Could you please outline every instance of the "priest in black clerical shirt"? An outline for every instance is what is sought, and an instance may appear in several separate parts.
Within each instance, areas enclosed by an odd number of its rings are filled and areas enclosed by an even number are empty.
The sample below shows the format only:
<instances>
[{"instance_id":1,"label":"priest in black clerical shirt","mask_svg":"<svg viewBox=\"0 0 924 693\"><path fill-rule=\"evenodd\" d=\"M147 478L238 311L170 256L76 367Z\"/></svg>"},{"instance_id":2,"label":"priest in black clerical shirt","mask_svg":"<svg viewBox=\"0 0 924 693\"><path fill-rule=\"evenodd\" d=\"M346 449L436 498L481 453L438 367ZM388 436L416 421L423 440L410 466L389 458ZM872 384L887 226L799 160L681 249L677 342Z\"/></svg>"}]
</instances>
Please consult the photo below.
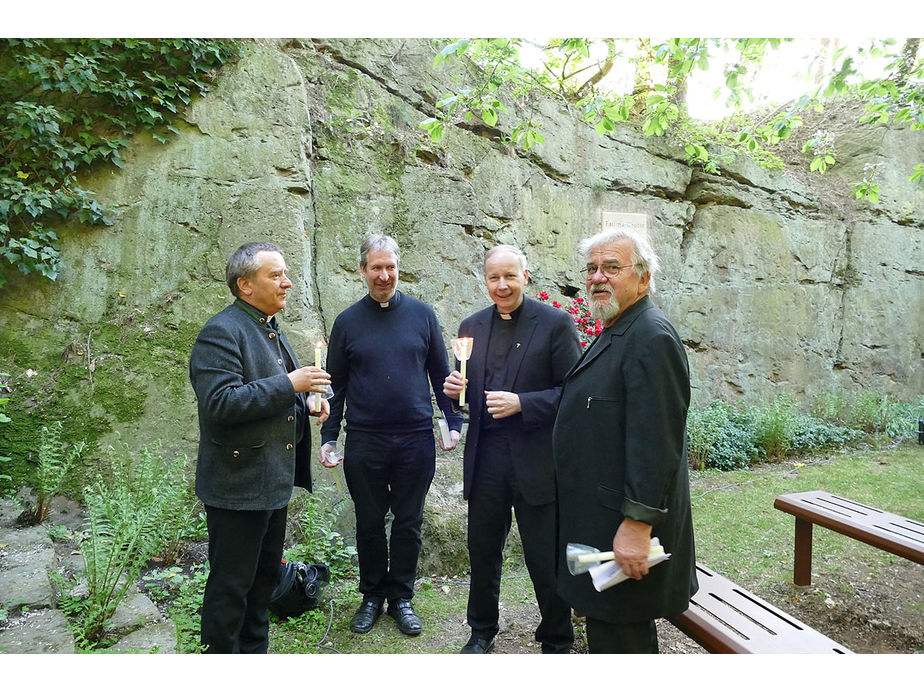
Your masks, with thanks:
<instances>
[{"instance_id":1,"label":"priest in black clerical shirt","mask_svg":"<svg viewBox=\"0 0 924 693\"><path fill-rule=\"evenodd\" d=\"M471 578L467 614L472 636L460 652L465 654L490 652L499 629L499 596L504 546L514 510L528 568L542 616L535 635L544 653L569 653L573 640L570 608L556 593L555 562L555 485L551 433L564 377L581 353L575 327L568 314L525 296L529 275L525 255L513 246L499 245L486 252L484 263L485 285L494 304L463 320L457 334L474 339L465 381L457 369L445 379L443 393L457 402L464 384L471 416L464 447L464 496L468 503L468 547L471 566Z\"/></svg>"}]
</instances>

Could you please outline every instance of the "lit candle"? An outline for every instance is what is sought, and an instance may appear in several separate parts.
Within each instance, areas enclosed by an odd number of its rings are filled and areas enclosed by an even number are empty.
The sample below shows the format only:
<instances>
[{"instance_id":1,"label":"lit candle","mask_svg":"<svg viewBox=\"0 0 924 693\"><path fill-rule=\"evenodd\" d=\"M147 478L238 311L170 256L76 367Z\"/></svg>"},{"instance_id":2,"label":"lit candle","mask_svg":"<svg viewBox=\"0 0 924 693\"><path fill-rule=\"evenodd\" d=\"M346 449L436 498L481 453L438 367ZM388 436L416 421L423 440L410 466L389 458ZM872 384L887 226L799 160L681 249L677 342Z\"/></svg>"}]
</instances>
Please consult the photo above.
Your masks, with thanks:
<instances>
[{"instance_id":1,"label":"lit candle","mask_svg":"<svg viewBox=\"0 0 924 693\"><path fill-rule=\"evenodd\" d=\"M317 368L321 368L321 349L323 345L323 341L318 341L315 346L315 365ZM315 393L315 408L319 413L321 409L321 393Z\"/></svg>"},{"instance_id":2,"label":"lit candle","mask_svg":"<svg viewBox=\"0 0 924 693\"><path fill-rule=\"evenodd\" d=\"M473 344L473 338L469 337L460 337L452 340L453 352L461 364L460 370L463 381L466 379L466 365L467 361L471 355ZM465 395L466 389L464 383L459 398L459 407L465 407Z\"/></svg>"}]
</instances>

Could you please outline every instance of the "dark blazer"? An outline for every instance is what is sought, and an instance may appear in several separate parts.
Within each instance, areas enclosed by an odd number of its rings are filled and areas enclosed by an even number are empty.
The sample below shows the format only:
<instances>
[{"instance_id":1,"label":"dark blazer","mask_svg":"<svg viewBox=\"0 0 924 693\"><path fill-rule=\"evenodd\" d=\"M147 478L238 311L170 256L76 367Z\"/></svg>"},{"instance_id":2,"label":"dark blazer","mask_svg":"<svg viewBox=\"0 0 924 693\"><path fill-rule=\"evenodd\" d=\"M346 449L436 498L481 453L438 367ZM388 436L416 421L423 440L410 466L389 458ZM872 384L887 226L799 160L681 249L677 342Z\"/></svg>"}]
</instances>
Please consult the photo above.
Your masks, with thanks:
<instances>
[{"instance_id":1,"label":"dark blazer","mask_svg":"<svg viewBox=\"0 0 924 693\"><path fill-rule=\"evenodd\" d=\"M565 380L554 430L554 451L559 501L559 592L578 612L615 624L642 621L685 611L697 587L686 446L686 416L690 400L689 369L683 345L667 318L646 295L630 307L597 338ZM570 576L564 560L567 542L587 544L605 551L612 550L612 538L625 516L653 525L652 536L658 537L671 559L658 565L639 581L630 580L597 593L589 575Z\"/></svg>"},{"instance_id":2,"label":"dark blazer","mask_svg":"<svg viewBox=\"0 0 924 693\"><path fill-rule=\"evenodd\" d=\"M551 451L552 429L564 376L581 354L574 323L567 314L526 296L518 320L508 365L509 386L506 390L519 394L522 411L509 420L509 439L513 455L513 466L517 484L528 504L537 505L555 502L554 466ZM496 307L492 305L468 317L461 323L458 335L473 337L473 350L466 369L466 400L471 414L464 447L464 476L463 495L466 500L470 495L476 459L482 416L489 416L484 409L485 360L491 326Z\"/></svg>"},{"instance_id":3,"label":"dark blazer","mask_svg":"<svg viewBox=\"0 0 924 693\"><path fill-rule=\"evenodd\" d=\"M296 393L288 377L287 355L296 368L299 362L281 330L271 328L264 314L240 299L206 322L198 336L190 356L190 379L197 398L200 435L196 476L196 494L206 505L235 510L269 510L281 508L289 502L294 484L310 489L310 428L302 417L303 435L299 443L296 428L296 400L305 396Z\"/></svg>"}]
</instances>

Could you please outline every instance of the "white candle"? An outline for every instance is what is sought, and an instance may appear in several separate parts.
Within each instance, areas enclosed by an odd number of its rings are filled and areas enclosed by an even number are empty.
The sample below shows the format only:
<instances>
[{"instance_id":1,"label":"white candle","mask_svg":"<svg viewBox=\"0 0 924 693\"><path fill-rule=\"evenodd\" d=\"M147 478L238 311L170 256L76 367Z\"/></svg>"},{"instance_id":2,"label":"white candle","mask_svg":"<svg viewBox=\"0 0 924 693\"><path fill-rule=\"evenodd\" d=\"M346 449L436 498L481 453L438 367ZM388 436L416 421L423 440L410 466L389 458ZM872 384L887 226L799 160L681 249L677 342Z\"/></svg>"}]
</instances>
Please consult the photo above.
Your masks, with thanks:
<instances>
[{"instance_id":1,"label":"white candle","mask_svg":"<svg viewBox=\"0 0 924 693\"><path fill-rule=\"evenodd\" d=\"M465 384L463 384L459 399L459 406L464 408L465 404L465 399L466 389ZM461 360L461 375L464 382L466 377L466 368L467 360Z\"/></svg>"},{"instance_id":2,"label":"white candle","mask_svg":"<svg viewBox=\"0 0 924 693\"><path fill-rule=\"evenodd\" d=\"M317 368L321 368L321 348L323 344L323 341L318 341L315 346L315 365ZM321 409L321 393L315 393L315 408L319 413Z\"/></svg>"},{"instance_id":3,"label":"white candle","mask_svg":"<svg viewBox=\"0 0 924 693\"><path fill-rule=\"evenodd\" d=\"M452 340L453 352L461 364L461 375L464 382L466 375L466 363L472 352L473 338L469 337L460 337ZM459 407L465 407L465 393L466 389L464 383L459 398Z\"/></svg>"}]
</instances>

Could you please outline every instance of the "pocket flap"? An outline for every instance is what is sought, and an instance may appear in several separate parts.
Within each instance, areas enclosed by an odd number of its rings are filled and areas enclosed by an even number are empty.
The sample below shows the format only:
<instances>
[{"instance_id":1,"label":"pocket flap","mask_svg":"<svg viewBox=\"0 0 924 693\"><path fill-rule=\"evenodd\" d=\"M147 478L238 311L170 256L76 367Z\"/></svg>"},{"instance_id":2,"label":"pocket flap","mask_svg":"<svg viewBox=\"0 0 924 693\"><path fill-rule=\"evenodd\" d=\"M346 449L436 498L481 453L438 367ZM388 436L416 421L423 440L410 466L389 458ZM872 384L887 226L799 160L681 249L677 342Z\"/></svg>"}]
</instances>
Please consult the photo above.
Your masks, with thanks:
<instances>
[{"instance_id":1,"label":"pocket flap","mask_svg":"<svg viewBox=\"0 0 924 693\"><path fill-rule=\"evenodd\" d=\"M622 507L624 496L622 492L603 485L598 485L596 492L596 497L599 503L605 507L618 512L622 512Z\"/></svg>"}]
</instances>

